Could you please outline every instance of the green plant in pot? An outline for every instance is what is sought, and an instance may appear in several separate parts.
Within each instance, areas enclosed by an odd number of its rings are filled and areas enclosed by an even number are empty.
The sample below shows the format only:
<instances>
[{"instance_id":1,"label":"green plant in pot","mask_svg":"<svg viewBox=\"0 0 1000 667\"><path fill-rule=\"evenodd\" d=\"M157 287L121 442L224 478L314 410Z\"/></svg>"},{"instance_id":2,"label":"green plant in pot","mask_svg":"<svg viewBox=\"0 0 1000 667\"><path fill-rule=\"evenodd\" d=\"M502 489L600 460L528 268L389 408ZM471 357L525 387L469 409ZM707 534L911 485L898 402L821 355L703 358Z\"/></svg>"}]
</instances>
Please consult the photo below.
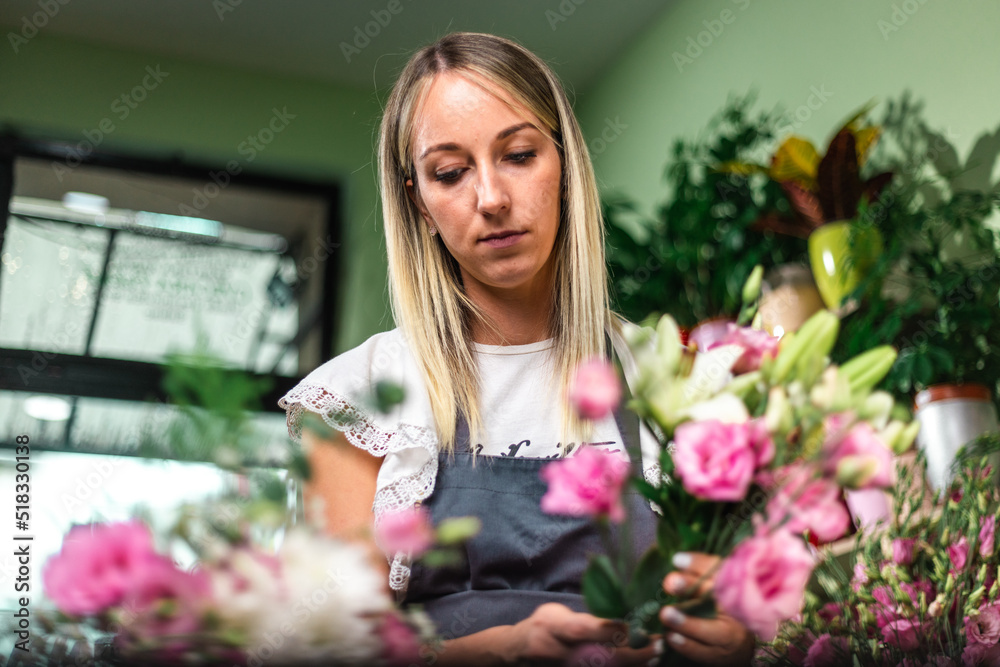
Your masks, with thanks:
<instances>
[{"instance_id":1,"label":"green plant in pot","mask_svg":"<svg viewBox=\"0 0 1000 667\"><path fill-rule=\"evenodd\" d=\"M861 119L867 111L866 107L853 115L833 136L824 155L820 156L814 145L804 138L793 136L787 137L774 154L769 166L743 162L726 162L719 166L720 171L731 173L762 173L778 183L788 199L794 215L790 217L773 214L764 217L764 223L780 233L808 237L808 253L815 280L826 305L833 309L839 308L846 296L853 292L882 252L883 240L875 226L858 224L858 208L875 199L892 177L891 172L882 172L862 181L861 171L870 150L879 137L879 127L861 125Z\"/></svg>"},{"instance_id":2,"label":"green plant in pot","mask_svg":"<svg viewBox=\"0 0 1000 667\"><path fill-rule=\"evenodd\" d=\"M607 228L608 262L617 309L636 322L654 312L669 312L683 328L714 318L735 319L740 309L742 287L754 266L761 263L766 269L803 257L806 251L804 239L785 235L759 223L768 211L791 215L786 197L777 182L756 174L719 172L714 166L726 162L748 161L770 149L780 128L788 123L779 111L749 112L755 99L751 95L731 98L698 138L676 140L665 175L669 197L653 218L640 214L632 203L620 198L605 199L604 211Z\"/></svg>"}]
</instances>

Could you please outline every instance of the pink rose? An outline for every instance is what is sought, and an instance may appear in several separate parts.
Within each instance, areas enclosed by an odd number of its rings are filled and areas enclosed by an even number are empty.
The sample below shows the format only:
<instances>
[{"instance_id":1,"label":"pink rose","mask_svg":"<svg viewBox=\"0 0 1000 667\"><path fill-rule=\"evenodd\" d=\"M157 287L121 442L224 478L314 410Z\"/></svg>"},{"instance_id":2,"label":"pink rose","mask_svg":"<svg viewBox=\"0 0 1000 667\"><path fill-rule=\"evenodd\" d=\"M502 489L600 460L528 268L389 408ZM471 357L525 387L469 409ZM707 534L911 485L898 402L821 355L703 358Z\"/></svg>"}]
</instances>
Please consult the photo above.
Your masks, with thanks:
<instances>
[{"instance_id":1,"label":"pink rose","mask_svg":"<svg viewBox=\"0 0 1000 667\"><path fill-rule=\"evenodd\" d=\"M419 653L420 645L418 638L414 630L394 614L387 614L383 619L379 627L378 634L383 646L382 656L388 665L405 666L403 665L417 664L422 660Z\"/></svg>"},{"instance_id":2,"label":"pink rose","mask_svg":"<svg viewBox=\"0 0 1000 667\"><path fill-rule=\"evenodd\" d=\"M211 583L208 574L203 571L187 572L178 568L169 558L160 556L143 561L136 586L125 595L124 605L129 612L122 624L131 635L145 639L158 638L163 642L161 650L163 656L178 655L192 647L184 637L201 629L204 616L211 602Z\"/></svg>"},{"instance_id":3,"label":"pink rose","mask_svg":"<svg viewBox=\"0 0 1000 667\"><path fill-rule=\"evenodd\" d=\"M434 531L431 525L428 512L425 507L411 507L384 514L380 519L375 529L376 543L387 553L392 554L398 552L408 553L415 558L426 552L434 542Z\"/></svg>"},{"instance_id":4,"label":"pink rose","mask_svg":"<svg viewBox=\"0 0 1000 667\"><path fill-rule=\"evenodd\" d=\"M792 533L799 534L809 530L822 542L832 542L846 533L850 524L850 518L840 499L840 488L829 479L816 478L811 468L804 466L793 466L767 505L767 514L772 525L784 522L785 527Z\"/></svg>"},{"instance_id":5,"label":"pink rose","mask_svg":"<svg viewBox=\"0 0 1000 667\"><path fill-rule=\"evenodd\" d=\"M97 614L120 604L127 593L135 588L148 571L147 562L160 558L154 550L151 537L147 528L138 521L123 523L83 525L73 527L65 537L60 552L49 559L43 570L43 581L45 593L61 611L69 615L82 615Z\"/></svg>"},{"instance_id":6,"label":"pink rose","mask_svg":"<svg viewBox=\"0 0 1000 667\"><path fill-rule=\"evenodd\" d=\"M893 562L899 565L908 565L912 563L914 555L914 547L916 542L915 538L897 538L892 541Z\"/></svg>"},{"instance_id":7,"label":"pink rose","mask_svg":"<svg viewBox=\"0 0 1000 667\"><path fill-rule=\"evenodd\" d=\"M570 388L569 401L581 418L589 420L597 420L602 419L614 410L621 400L621 388L618 376L611 364L604 360L593 360L584 363L578 368Z\"/></svg>"},{"instance_id":8,"label":"pink rose","mask_svg":"<svg viewBox=\"0 0 1000 667\"><path fill-rule=\"evenodd\" d=\"M804 667L837 667L850 662L849 641L843 637L832 637L829 633L819 636L809 649L804 662Z\"/></svg>"},{"instance_id":9,"label":"pink rose","mask_svg":"<svg viewBox=\"0 0 1000 667\"><path fill-rule=\"evenodd\" d=\"M730 424L715 420L685 422L676 429L674 438L675 450L673 455L676 471L687 491L700 498L717 501L738 501L744 498L753 478L758 456L750 441L750 426L746 423Z\"/></svg>"},{"instance_id":10,"label":"pink rose","mask_svg":"<svg viewBox=\"0 0 1000 667\"><path fill-rule=\"evenodd\" d=\"M801 539L782 529L768 533L761 530L754 536L740 543L721 565L717 575L714 590L718 608L741 622L763 640L772 641L781 622L792 617L802 609L805 591L815 562Z\"/></svg>"},{"instance_id":11,"label":"pink rose","mask_svg":"<svg viewBox=\"0 0 1000 667\"><path fill-rule=\"evenodd\" d=\"M545 513L596 517L607 516L617 523L624 519L625 513L621 500L621 492L630 470L629 463L611 453L587 446L579 449L575 455L546 465L540 470L540 477L550 485L541 500L541 508Z\"/></svg>"},{"instance_id":12,"label":"pink rose","mask_svg":"<svg viewBox=\"0 0 1000 667\"><path fill-rule=\"evenodd\" d=\"M992 556L995 546L996 518L992 515L982 520L979 535L979 546L978 550L980 555L985 558Z\"/></svg>"},{"instance_id":13,"label":"pink rose","mask_svg":"<svg viewBox=\"0 0 1000 667\"><path fill-rule=\"evenodd\" d=\"M901 618L890 622L881 628L882 637L885 642L905 652L913 651L919 648L934 626L930 621L921 623L918 619Z\"/></svg>"},{"instance_id":14,"label":"pink rose","mask_svg":"<svg viewBox=\"0 0 1000 667\"><path fill-rule=\"evenodd\" d=\"M980 608L978 616L971 618L966 616L965 623L966 635L970 643L993 645L1000 641L1000 609L996 604Z\"/></svg>"},{"instance_id":15,"label":"pink rose","mask_svg":"<svg viewBox=\"0 0 1000 667\"><path fill-rule=\"evenodd\" d=\"M747 431L749 443L751 448L755 454L755 468L761 469L770 464L773 459L775 452L775 446L770 434L765 424L764 419L759 418L750 421L747 425Z\"/></svg>"},{"instance_id":16,"label":"pink rose","mask_svg":"<svg viewBox=\"0 0 1000 667\"><path fill-rule=\"evenodd\" d=\"M967 538L963 535L958 541L952 544L947 547L947 552L955 570L960 571L964 570L967 564L969 548Z\"/></svg>"},{"instance_id":17,"label":"pink rose","mask_svg":"<svg viewBox=\"0 0 1000 667\"><path fill-rule=\"evenodd\" d=\"M780 340L766 331L753 329L748 327L740 327L732 323L728 323L725 334L720 339L709 343L706 350L725 345L737 345L743 348L744 352L732 367L732 373L741 374L759 369L764 356L775 357Z\"/></svg>"},{"instance_id":18,"label":"pink rose","mask_svg":"<svg viewBox=\"0 0 1000 667\"><path fill-rule=\"evenodd\" d=\"M831 415L827 420L827 438L824 446L827 452L826 463L826 473L835 476L841 485L858 489L877 487L886 488L892 485L892 474L894 466L891 451L877 436L870 424L863 422L856 423L849 429L845 428L848 419L842 415Z\"/></svg>"}]
</instances>

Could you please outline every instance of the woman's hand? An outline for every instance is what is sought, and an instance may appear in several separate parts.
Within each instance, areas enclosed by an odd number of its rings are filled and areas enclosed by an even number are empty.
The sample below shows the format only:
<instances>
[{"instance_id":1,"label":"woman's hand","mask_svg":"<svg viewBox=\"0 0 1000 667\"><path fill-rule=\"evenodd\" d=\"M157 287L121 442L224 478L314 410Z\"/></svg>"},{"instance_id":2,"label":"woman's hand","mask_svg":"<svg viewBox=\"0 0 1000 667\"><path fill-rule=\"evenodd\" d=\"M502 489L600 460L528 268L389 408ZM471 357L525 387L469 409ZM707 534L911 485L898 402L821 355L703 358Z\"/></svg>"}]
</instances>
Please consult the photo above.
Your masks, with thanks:
<instances>
[{"instance_id":1,"label":"woman's hand","mask_svg":"<svg viewBox=\"0 0 1000 667\"><path fill-rule=\"evenodd\" d=\"M574 659L588 665L594 663L589 657L596 658L599 651L604 657L602 664L629 665L646 665L662 652L662 642L657 638L647 647L640 649L627 648L627 626L622 622L599 618L590 614L575 612L560 603L548 603L539 606L531 616L513 626L509 626L504 661L512 665L572 665ZM584 651L595 651L592 656Z\"/></svg>"},{"instance_id":2,"label":"woman's hand","mask_svg":"<svg viewBox=\"0 0 1000 667\"><path fill-rule=\"evenodd\" d=\"M689 617L676 608L668 606L661 610L661 620L668 631L665 637L672 650L701 664L710 665L749 665L753 656L755 637L748 629L735 619L722 613L711 619ZM701 553L675 554L674 564L679 570L671 573L664 579L664 589L667 593L700 596L711 590L714 583L714 573L719 561L719 557Z\"/></svg>"}]
</instances>

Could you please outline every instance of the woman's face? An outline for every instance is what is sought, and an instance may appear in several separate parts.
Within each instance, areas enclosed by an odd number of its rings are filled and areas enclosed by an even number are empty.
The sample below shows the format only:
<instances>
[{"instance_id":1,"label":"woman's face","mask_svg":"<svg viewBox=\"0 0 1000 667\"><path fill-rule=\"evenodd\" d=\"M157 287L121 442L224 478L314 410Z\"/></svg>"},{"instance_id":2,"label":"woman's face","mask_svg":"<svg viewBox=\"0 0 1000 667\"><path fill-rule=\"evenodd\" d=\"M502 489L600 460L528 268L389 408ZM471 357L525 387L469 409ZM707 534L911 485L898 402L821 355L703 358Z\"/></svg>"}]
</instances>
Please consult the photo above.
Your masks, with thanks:
<instances>
[{"instance_id":1,"label":"woman's face","mask_svg":"<svg viewBox=\"0 0 1000 667\"><path fill-rule=\"evenodd\" d=\"M460 266L466 291L472 297L484 290L513 290L528 296L550 293L553 278L552 253L560 218L561 159L552 138L538 129L544 125L524 107L508 105L476 80L450 71L436 75L414 120L415 188L408 182L410 192L426 223L438 229L442 242Z\"/></svg>"}]
</instances>

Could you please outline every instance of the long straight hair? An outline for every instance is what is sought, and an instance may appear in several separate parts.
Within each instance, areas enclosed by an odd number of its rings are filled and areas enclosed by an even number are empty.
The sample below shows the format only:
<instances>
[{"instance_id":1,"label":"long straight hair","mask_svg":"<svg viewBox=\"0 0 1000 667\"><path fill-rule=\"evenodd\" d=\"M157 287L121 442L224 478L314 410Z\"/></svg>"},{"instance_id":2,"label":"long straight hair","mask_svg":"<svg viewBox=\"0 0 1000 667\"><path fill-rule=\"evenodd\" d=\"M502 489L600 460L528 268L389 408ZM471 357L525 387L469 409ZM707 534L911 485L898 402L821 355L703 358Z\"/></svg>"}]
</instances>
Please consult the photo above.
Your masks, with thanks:
<instances>
[{"instance_id":1,"label":"long straight hair","mask_svg":"<svg viewBox=\"0 0 1000 667\"><path fill-rule=\"evenodd\" d=\"M457 416L464 413L474 439L481 431L483 422L479 404L480 385L471 337L472 322L496 329L465 292L458 265L439 238L432 236L405 189L408 178L418 188L413 151L413 129L416 113L435 75L448 71L481 80L507 95L506 104L529 110L543 124L559 150L562 166L560 219L554 247L554 315L551 322L555 365L561 390L565 393L575 368L586 359L605 355L605 333L614 323L609 311L604 249L604 233L595 178L585 142L563 88L550 68L531 52L509 40L481 33L452 33L416 53L401 72L386 103L379 135L379 170L393 313L424 375L437 432L444 451L453 451ZM566 407L562 419L564 433L581 431L582 426Z\"/></svg>"}]
</instances>

